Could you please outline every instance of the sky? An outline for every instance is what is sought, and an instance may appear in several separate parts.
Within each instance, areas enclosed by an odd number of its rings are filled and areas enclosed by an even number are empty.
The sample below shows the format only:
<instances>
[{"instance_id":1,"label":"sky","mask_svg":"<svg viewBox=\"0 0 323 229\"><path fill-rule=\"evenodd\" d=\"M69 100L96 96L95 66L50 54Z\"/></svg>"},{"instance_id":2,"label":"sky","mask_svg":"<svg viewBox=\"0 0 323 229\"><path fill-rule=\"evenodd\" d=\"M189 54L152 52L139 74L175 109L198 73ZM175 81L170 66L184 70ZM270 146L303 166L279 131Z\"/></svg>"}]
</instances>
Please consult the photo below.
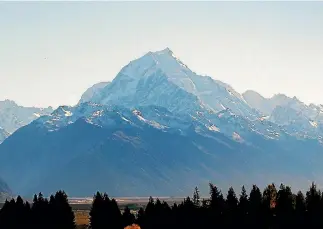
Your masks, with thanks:
<instances>
[{"instance_id":1,"label":"sky","mask_svg":"<svg viewBox=\"0 0 323 229\"><path fill-rule=\"evenodd\" d=\"M150 51L156 51L169 47L180 60L198 74L207 75L229 84L241 93L249 89L255 90L267 98L279 93L295 96L307 103L323 104L323 2L27 2L0 2L0 100L11 99L24 106L44 106L75 105L84 91L95 83L112 80L124 65Z\"/></svg>"}]
</instances>

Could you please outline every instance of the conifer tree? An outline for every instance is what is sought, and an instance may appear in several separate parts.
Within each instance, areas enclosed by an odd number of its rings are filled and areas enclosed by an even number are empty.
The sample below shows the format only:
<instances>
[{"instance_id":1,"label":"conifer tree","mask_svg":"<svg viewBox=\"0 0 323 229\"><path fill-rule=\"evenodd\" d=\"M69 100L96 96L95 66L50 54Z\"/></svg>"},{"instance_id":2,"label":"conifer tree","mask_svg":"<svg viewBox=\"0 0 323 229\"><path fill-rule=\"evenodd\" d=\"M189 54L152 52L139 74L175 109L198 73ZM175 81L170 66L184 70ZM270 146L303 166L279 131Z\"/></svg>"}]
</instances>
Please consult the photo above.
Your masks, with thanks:
<instances>
[{"instance_id":1,"label":"conifer tree","mask_svg":"<svg viewBox=\"0 0 323 229\"><path fill-rule=\"evenodd\" d=\"M254 184L249 195L249 203L248 220L248 224L250 228L262 228L263 226L263 220L262 201L262 194L259 188L255 185Z\"/></svg>"},{"instance_id":2,"label":"conifer tree","mask_svg":"<svg viewBox=\"0 0 323 229\"><path fill-rule=\"evenodd\" d=\"M123 229L122 220L122 215L117 203L115 199L109 200L111 199L105 200L108 201L108 210L109 214L106 217L108 218L109 224L109 228L114 229Z\"/></svg>"},{"instance_id":3,"label":"conifer tree","mask_svg":"<svg viewBox=\"0 0 323 229\"><path fill-rule=\"evenodd\" d=\"M140 227L140 228L144 229L146 228L145 225L145 221L146 217L145 216L145 212L144 208L141 207L138 211L136 222L136 225L137 223Z\"/></svg>"},{"instance_id":4,"label":"conifer tree","mask_svg":"<svg viewBox=\"0 0 323 229\"><path fill-rule=\"evenodd\" d=\"M55 228L53 229L74 229L75 227L75 218L74 213L70 205L69 206L68 198L65 192L63 191L57 191L54 197L54 203L51 204L55 205L50 208L55 211L54 215L55 213L56 218L54 222Z\"/></svg>"},{"instance_id":5,"label":"conifer tree","mask_svg":"<svg viewBox=\"0 0 323 229\"><path fill-rule=\"evenodd\" d=\"M290 187L280 184L280 189L277 194L276 209L276 216L279 227L290 227L293 225L293 221L294 205L293 207L294 198L292 193Z\"/></svg>"},{"instance_id":6,"label":"conifer tree","mask_svg":"<svg viewBox=\"0 0 323 229\"><path fill-rule=\"evenodd\" d=\"M263 215L264 213L263 223L268 227L273 227L274 223L274 218L276 201L277 197L277 190L275 186L276 185L272 183L265 188L263 194Z\"/></svg>"},{"instance_id":7,"label":"conifer tree","mask_svg":"<svg viewBox=\"0 0 323 229\"><path fill-rule=\"evenodd\" d=\"M247 227L247 220L249 204L248 196L246 190L244 186L242 186L241 194L240 195L238 207L239 221L242 227Z\"/></svg>"},{"instance_id":8,"label":"conifer tree","mask_svg":"<svg viewBox=\"0 0 323 229\"><path fill-rule=\"evenodd\" d=\"M201 201L200 202L200 197L198 187L195 187L193 195L193 202L196 207L200 207Z\"/></svg>"},{"instance_id":9,"label":"conifer tree","mask_svg":"<svg viewBox=\"0 0 323 229\"><path fill-rule=\"evenodd\" d=\"M211 225L216 225L220 228L223 227L223 219L222 215L224 211L224 209L225 201L221 192L217 187L211 183L209 185L210 192L209 209L210 226Z\"/></svg>"},{"instance_id":10,"label":"conifer tree","mask_svg":"<svg viewBox=\"0 0 323 229\"><path fill-rule=\"evenodd\" d=\"M126 206L123 212L122 217L123 227L129 226L133 224L135 222L135 218L133 214L131 212L128 206Z\"/></svg>"},{"instance_id":11,"label":"conifer tree","mask_svg":"<svg viewBox=\"0 0 323 229\"><path fill-rule=\"evenodd\" d=\"M34 229L42 229L48 227L48 222L50 221L50 217L52 217L48 214L49 208L49 204L47 199L43 197L43 194L39 192L38 197L36 194L34 197L33 203L31 211L31 215L32 225Z\"/></svg>"},{"instance_id":12,"label":"conifer tree","mask_svg":"<svg viewBox=\"0 0 323 229\"><path fill-rule=\"evenodd\" d=\"M308 192L307 190L306 196L307 214L306 220L310 228L311 227L321 227L322 225L322 206L321 202L322 196L320 190L319 191L314 183L312 183L310 188Z\"/></svg>"},{"instance_id":13,"label":"conifer tree","mask_svg":"<svg viewBox=\"0 0 323 229\"><path fill-rule=\"evenodd\" d=\"M99 192L97 192L96 195L94 195L91 209L89 214L90 218L90 223L91 229L104 229L108 227L108 223L107 225L105 214L106 210L104 207L104 200L103 195Z\"/></svg>"},{"instance_id":14,"label":"conifer tree","mask_svg":"<svg viewBox=\"0 0 323 229\"><path fill-rule=\"evenodd\" d=\"M236 223L238 223L237 219L238 209L238 200L235 193L234 189L231 186L228 191L227 197L226 200L226 209L225 213L226 223L225 223L227 228L236 228Z\"/></svg>"},{"instance_id":15,"label":"conifer tree","mask_svg":"<svg viewBox=\"0 0 323 229\"><path fill-rule=\"evenodd\" d=\"M14 227L13 223L14 219L13 216L14 212L15 202L11 200L11 201L6 200L3 206L0 210L0 228L12 228Z\"/></svg>"}]
</instances>

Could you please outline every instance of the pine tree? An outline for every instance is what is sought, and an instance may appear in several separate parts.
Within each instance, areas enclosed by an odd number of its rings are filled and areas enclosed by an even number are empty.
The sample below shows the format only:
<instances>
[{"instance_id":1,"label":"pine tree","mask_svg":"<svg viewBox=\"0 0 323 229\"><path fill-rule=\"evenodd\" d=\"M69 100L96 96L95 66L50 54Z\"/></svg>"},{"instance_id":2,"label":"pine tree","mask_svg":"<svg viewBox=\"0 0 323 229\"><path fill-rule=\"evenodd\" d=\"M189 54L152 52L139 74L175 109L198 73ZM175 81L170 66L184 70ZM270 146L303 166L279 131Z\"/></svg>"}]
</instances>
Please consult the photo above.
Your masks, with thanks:
<instances>
[{"instance_id":1,"label":"pine tree","mask_svg":"<svg viewBox=\"0 0 323 229\"><path fill-rule=\"evenodd\" d=\"M91 210L89 214L90 218L90 221L91 229L103 229L108 228L109 225L106 222L105 212L104 205L104 199L102 194L98 192L97 192L93 199Z\"/></svg>"},{"instance_id":2,"label":"pine tree","mask_svg":"<svg viewBox=\"0 0 323 229\"><path fill-rule=\"evenodd\" d=\"M135 222L135 218L133 214L131 212L128 206L126 206L123 212L122 217L123 227L125 227L131 225Z\"/></svg>"},{"instance_id":3,"label":"pine tree","mask_svg":"<svg viewBox=\"0 0 323 229\"><path fill-rule=\"evenodd\" d=\"M248 196L246 190L244 186L242 186L241 194L240 195L238 207L239 221L242 227L247 227L247 220L249 204Z\"/></svg>"},{"instance_id":4,"label":"pine tree","mask_svg":"<svg viewBox=\"0 0 323 229\"><path fill-rule=\"evenodd\" d=\"M209 209L209 211L210 225L217 225L217 227L221 228L223 225L223 219L222 215L224 211L224 209L225 201L221 192L217 187L211 183L209 185L210 192Z\"/></svg>"},{"instance_id":5,"label":"pine tree","mask_svg":"<svg viewBox=\"0 0 323 229\"><path fill-rule=\"evenodd\" d=\"M214 185L210 183L209 185L210 189L210 207L213 213L218 217L220 217L224 209L224 202L225 202L222 194L220 190Z\"/></svg>"},{"instance_id":6,"label":"pine tree","mask_svg":"<svg viewBox=\"0 0 323 229\"><path fill-rule=\"evenodd\" d=\"M294 225L296 225L292 228L305 228L306 211L306 207L305 198L302 192L300 190L295 197L295 206L294 221Z\"/></svg>"},{"instance_id":7,"label":"pine tree","mask_svg":"<svg viewBox=\"0 0 323 229\"><path fill-rule=\"evenodd\" d=\"M48 214L49 208L49 204L47 199L43 197L43 194L39 192L38 197L36 194L34 197L31 213L32 227L35 229L42 229L48 227L48 222L50 221L50 217L52 217Z\"/></svg>"},{"instance_id":8,"label":"pine tree","mask_svg":"<svg viewBox=\"0 0 323 229\"><path fill-rule=\"evenodd\" d=\"M249 203L248 220L248 224L250 228L262 228L263 226L263 220L262 201L262 194L259 188L255 185L254 184L249 195Z\"/></svg>"},{"instance_id":9,"label":"pine tree","mask_svg":"<svg viewBox=\"0 0 323 229\"><path fill-rule=\"evenodd\" d=\"M0 228L5 228L3 229L9 228L7 229L12 228L14 227L13 223L14 219L14 212L15 202L11 200L11 201L6 200L3 206L0 210Z\"/></svg>"},{"instance_id":10,"label":"pine tree","mask_svg":"<svg viewBox=\"0 0 323 229\"><path fill-rule=\"evenodd\" d=\"M111 199L113 200L107 200L109 205L108 206L108 210L109 214L107 216L109 223L109 228L114 229L123 229L122 220L122 215L117 203L115 199Z\"/></svg>"},{"instance_id":11,"label":"pine tree","mask_svg":"<svg viewBox=\"0 0 323 229\"><path fill-rule=\"evenodd\" d=\"M20 228L25 227L27 222L25 221L27 220L26 218L25 205L23 199L22 200L21 196L18 196L15 203L14 210L14 219L13 223L15 224L13 228L17 228L16 229Z\"/></svg>"},{"instance_id":12,"label":"pine tree","mask_svg":"<svg viewBox=\"0 0 323 229\"><path fill-rule=\"evenodd\" d=\"M195 189L193 195L193 202L196 207L200 207L201 203L200 198L198 187L195 187Z\"/></svg>"},{"instance_id":13,"label":"pine tree","mask_svg":"<svg viewBox=\"0 0 323 229\"><path fill-rule=\"evenodd\" d=\"M238 221L237 215L238 213L238 200L235 193L234 189L231 186L228 191L227 197L226 200L226 209L225 213L226 223L227 228L236 228Z\"/></svg>"},{"instance_id":14,"label":"pine tree","mask_svg":"<svg viewBox=\"0 0 323 229\"><path fill-rule=\"evenodd\" d=\"M306 220L309 225L309 229L311 227L321 227L322 225L322 218L321 213L322 215L322 211L321 198L322 200L320 189L319 191L314 183L313 182L310 188L308 192L307 190L306 196L307 214Z\"/></svg>"},{"instance_id":15,"label":"pine tree","mask_svg":"<svg viewBox=\"0 0 323 229\"><path fill-rule=\"evenodd\" d=\"M55 217L56 215L55 224L55 229L74 229L75 227L75 218L74 213L70 205L69 206L68 198L65 192L63 191L59 191L55 193L54 202L54 206L52 206L52 209L55 210Z\"/></svg>"},{"instance_id":16,"label":"pine tree","mask_svg":"<svg viewBox=\"0 0 323 229\"><path fill-rule=\"evenodd\" d=\"M278 222L279 227L291 227L293 222L294 205L293 207L294 198L292 193L290 187L280 184L280 189L277 194L276 209L276 217Z\"/></svg>"},{"instance_id":17,"label":"pine tree","mask_svg":"<svg viewBox=\"0 0 323 229\"><path fill-rule=\"evenodd\" d=\"M137 223L140 227L140 228L144 229L146 228L145 225L145 218L146 220L145 214L145 210L141 207L138 211L136 222L136 225Z\"/></svg>"}]
</instances>

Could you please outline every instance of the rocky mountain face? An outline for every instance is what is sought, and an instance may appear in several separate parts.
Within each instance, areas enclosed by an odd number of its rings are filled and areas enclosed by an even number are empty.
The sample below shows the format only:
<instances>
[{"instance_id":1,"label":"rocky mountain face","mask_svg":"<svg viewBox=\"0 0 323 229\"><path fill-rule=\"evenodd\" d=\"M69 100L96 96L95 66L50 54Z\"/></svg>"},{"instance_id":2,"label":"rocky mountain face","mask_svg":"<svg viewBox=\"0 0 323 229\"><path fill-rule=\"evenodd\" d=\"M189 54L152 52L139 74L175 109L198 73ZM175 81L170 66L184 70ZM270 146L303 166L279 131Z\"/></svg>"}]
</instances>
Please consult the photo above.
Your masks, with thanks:
<instances>
[{"instance_id":1,"label":"rocky mountain face","mask_svg":"<svg viewBox=\"0 0 323 229\"><path fill-rule=\"evenodd\" d=\"M303 137L308 137L317 139L321 140L323 135L323 105L315 105L313 104L307 105L299 100L295 97L291 98L283 94L279 94L275 95L271 98L266 98L262 97L259 93L252 91L248 91L243 94L244 99L252 106L260 112L265 115L266 119L280 126L292 135Z\"/></svg>"},{"instance_id":2,"label":"rocky mountain face","mask_svg":"<svg viewBox=\"0 0 323 229\"><path fill-rule=\"evenodd\" d=\"M25 107L17 105L14 101L8 100L4 100L6 101L0 101L0 127L8 133L10 134L12 133L21 127L26 125L43 115L49 114L54 110L50 107L46 108ZM1 129L0 131L0 141L1 139Z\"/></svg>"},{"instance_id":3,"label":"rocky mountain face","mask_svg":"<svg viewBox=\"0 0 323 229\"><path fill-rule=\"evenodd\" d=\"M323 172L321 164L323 158L322 131L320 124L320 107L313 105L308 106L295 99L280 94L268 100L255 92L249 92L241 95L230 86L207 76L200 76L192 71L168 49L148 53L139 59L132 61L121 70L112 82L95 85L84 93L78 105L73 107L63 106L19 129L0 145L0 173L15 192L28 195L41 191L47 194L62 188L73 196L87 196L98 190L107 191L110 195L123 196L171 195L186 195L191 193L193 187L197 185L205 186L210 180L221 186L251 184L265 184L273 182L283 182L299 188L307 187L309 179L319 182Z\"/></svg>"}]
</instances>

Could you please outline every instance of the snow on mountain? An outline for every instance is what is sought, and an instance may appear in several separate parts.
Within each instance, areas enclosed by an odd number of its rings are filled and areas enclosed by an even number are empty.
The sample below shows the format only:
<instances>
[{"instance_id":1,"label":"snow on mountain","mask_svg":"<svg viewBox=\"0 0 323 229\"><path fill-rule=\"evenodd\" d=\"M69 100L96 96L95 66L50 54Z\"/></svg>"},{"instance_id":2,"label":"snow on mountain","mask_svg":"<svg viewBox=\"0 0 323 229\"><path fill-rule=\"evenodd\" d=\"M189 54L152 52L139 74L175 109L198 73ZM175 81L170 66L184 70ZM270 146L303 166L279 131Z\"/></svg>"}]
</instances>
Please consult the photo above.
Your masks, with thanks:
<instances>
[{"instance_id":1,"label":"snow on mountain","mask_svg":"<svg viewBox=\"0 0 323 229\"><path fill-rule=\"evenodd\" d=\"M277 94L270 98L265 98L258 93L253 91L247 91L242 95L248 104L267 116L267 121L268 120L280 126L283 130L291 135L302 137L309 137L314 138L321 139L323 135L323 112L322 105L316 105L312 104L308 105L301 101L295 97L289 97L283 94Z\"/></svg>"},{"instance_id":2,"label":"snow on mountain","mask_svg":"<svg viewBox=\"0 0 323 229\"><path fill-rule=\"evenodd\" d=\"M114 103L116 104L121 103L129 107L136 105L153 105L165 107L171 111L198 111L206 108L218 112L227 108L231 109L234 113L245 116L254 116L255 112L245 101L241 95L234 90L231 86L207 76L201 76L192 71L174 55L171 49L167 48L160 51L148 53L139 59L132 61L122 69L113 81L108 86L103 89L99 95L93 97L93 102L105 104Z\"/></svg>"},{"instance_id":3,"label":"snow on mountain","mask_svg":"<svg viewBox=\"0 0 323 229\"><path fill-rule=\"evenodd\" d=\"M0 126L0 145L10 134L2 128Z\"/></svg>"},{"instance_id":4,"label":"snow on mountain","mask_svg":"<svg viewBox=\"0 0 323 229\"><path fill-rule=\"evenodd\" d=\"M321 115L323 115L323 105L315 105L313 104L307 105L294 96L292 98L287 96L283 94L276 94L270 98L265 98L257 92L249 90L242 94L246 102L252 107L258 110L262 113L266 115L271 115L271 114L277 106L284 107L288 107L302 113L308 117L312 119L317 119Z\"/></svg>"},{"instance_id":5,"label":"snow on mountain","mask_svg":"<svg viewBox=\"0 0 323 229\"><path fill-rule=\"evenodd\" d=\"M250 90L247 91L242 94L242 95L245 100L250 106L258 110L264 114L266 115L270 115L274 108L272 102L271 104L270 99L265 98L257 92Z\"/></svg>"},{"instance_id":6,"label":"snow on mountain","mask_svg":"<svg viewBox=\"0 0 323 229\"><path fill-rule=\"evenodd\" d=\"M18 130L0 145L0 172L13 190L23 194L30 194L40 190L49 193L62 187L74 195L88 195L94 190L105 190L114 195L132 195L185 194L195 185L215 180L223 185L230 183L265 183L282 180L281 174L285 174L287 183L299 178L301 173L305 180L314 180L323 174L321 163L323 155L318 153L323 149L321 134L322 126L318 120L322 107L313 105L307 106L295 98L289 98L283 95L277 95L270 99L264 98L257 93L247 92L242 96L229 85L206 76L197 75L184 64L168 48L162 51L150 52L125 66L111 83L95 85L85 92L77 106L60 106L54 111L43 115L38 111L33 111L36 120Z\"/></svg>"},{"instance_id":7,"label":"snow on mountain","mask_svg":"<svg viewBox=\"0 0 323 229\"><path fill-rule=\"evenodd\" d=\"M6 100L4 101L0 101L0 126L7 131L7 132L12 133L21 127L28 124L34 120L38 118L43 115L51 113L53 110L51 107L47 108L25 107L17 105L14 101Z\"/></svg>"},{"instance_id":8,"label":"snow on mountain","mask_svg":"<svg viewBox=\"0 0 323 229\"><path fill-rule=\"evenodd\" d=\"M246 183L257 181L265 183L275 180L272 167L291 176L297 176L296 168L300 168L308 178L313 166L307 159L323 148L320 144L309 141L299 141L295 138L285 136L275 125L270 129L270 121L257 119L252 121L247 118L235 114L228 109L217 112L206 110L193 113L174 113L165 108L151 105L129 108L118 105L105 105L88 102L73 107L61 106L49 115L42 116L28 125L19 129L9 138L0 145L0 172L14 191L28 195L40 190L49 193L61 187L74 195L88 195L95 189L106 190L113 195L144 195L153 194L186 195L194 184L205 184L211 180L217 180L217 184L228 185L224 182L240 184L242 180ZM321 166L314 164L314 169L321 173ZM277 160L282 152L287 159ZM271 174L260 178L259 174Z\"/></svg>"},{"instance_id":9,"label":"snow on mountain","mask_svg":"<svg viewBox=\"0 0 323 229\"><path fill-rule=\"evenodd\" d=\"M93 97L100 93L103 88L110 84L110 82L102 82L95 84L91 87L86 90L82 95L80 100L79 103L82 103L91 101Z\"/></svg>"},{"instance_id":10,"label":"snow on mountain","mask_svg":"<svg viewBox=\"0 0 323 229\"><path fill-rule=\"evenodd\" d=\"M302 136L319 139L323 136L323 127L322 123L312 120L301 111L298 111L288 106L277 106L272 113L269 120L277 124L282 126L285 131L291 135Z\"/></svg>"}]
</instances>

